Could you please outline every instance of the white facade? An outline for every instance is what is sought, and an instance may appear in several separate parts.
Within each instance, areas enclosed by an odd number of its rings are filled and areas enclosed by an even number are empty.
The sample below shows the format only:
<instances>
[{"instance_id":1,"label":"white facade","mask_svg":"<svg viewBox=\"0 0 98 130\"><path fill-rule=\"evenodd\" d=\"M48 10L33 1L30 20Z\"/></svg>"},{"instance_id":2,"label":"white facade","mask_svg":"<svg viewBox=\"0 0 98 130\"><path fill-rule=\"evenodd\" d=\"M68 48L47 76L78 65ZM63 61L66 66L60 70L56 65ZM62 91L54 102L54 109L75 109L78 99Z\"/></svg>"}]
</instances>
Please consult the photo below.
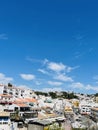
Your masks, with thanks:
<instances>
[{"instance_id":1,"label":"white facade","mask_svg":"<svg viewBox=\"0 0 98 130\"><path fill-rule=\"evenodd\" d=\"M11 121L10 120L10 115L8 113L4 112L0 112L0 130L7 130L5 129L10 130Z\"/></svg>"},{"instance_id":2,"label":"white facade","mask_svg":"<svg viewBox=\"0 0 98 130\"><path fill-rule=\"evenodd\" d=\"M27 97L31 98L35 97L36 99L36 96L33 90L25 88L22 88L16 87L12 85L8 86L9 85L2 85L4 84L0 85L0 94L6 95L10 95L14 98L12 99L21 98L29 98Z\"/></svg>"},{"instance_id":3,"label":"white facade","mask_svg":"<svg viewBox=\"0 0 98 130\"><path fill-rule=\"evenodd\" d=\"M81 107L80 112L80 114L89 115L90 115L91 111L91 109L89 107L85 106L83 107Z\"/></svg>"}]
</instances>

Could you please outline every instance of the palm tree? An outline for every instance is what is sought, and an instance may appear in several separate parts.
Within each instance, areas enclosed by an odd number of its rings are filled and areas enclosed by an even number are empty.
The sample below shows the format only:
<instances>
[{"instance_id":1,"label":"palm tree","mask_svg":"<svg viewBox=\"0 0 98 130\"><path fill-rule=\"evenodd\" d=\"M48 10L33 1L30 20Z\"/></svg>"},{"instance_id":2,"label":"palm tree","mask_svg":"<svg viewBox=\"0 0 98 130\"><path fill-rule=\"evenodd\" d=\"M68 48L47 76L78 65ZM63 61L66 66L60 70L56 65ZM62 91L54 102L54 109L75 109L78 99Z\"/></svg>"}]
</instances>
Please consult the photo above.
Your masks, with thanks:
<instances>
[{"instance_id":1,"label":"palm tree","mask_svg":"<svg viewBox=\"0 0 98 130\"><path fill-rule=\"evenodd\" d=\"M19 114L19 110L17 109L15 113L15 120L19 120L20 118Z\"/></svg>"},{"instance_id":2,"label":"palm tree","mask_svg":"<svg viewBox=\"0 0 98 130\"><path fill-rule=\"evenodd\" d=\"M63 127L56 124L52 124L54 125L50 125L47 130L65 130L62 128Z\"/></svg>"}]
</instances>

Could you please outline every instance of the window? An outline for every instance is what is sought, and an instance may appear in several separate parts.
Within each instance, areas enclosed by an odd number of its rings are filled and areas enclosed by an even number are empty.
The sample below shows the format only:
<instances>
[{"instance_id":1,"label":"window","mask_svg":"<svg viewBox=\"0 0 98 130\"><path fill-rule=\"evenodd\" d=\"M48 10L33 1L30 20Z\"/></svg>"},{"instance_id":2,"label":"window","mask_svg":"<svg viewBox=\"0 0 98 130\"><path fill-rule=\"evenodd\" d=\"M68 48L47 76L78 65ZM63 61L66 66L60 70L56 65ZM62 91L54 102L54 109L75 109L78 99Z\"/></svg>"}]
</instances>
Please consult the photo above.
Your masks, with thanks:
<instances>
[{"instance_id":1,"label":"window","mask_svg":"<svg viewBox=\"0 0 98 130\"><path fill-rule=\"evenodd\" d=\"M8 124L8 122L3 122L3 124Z\"/></svg>"}]
</instances>

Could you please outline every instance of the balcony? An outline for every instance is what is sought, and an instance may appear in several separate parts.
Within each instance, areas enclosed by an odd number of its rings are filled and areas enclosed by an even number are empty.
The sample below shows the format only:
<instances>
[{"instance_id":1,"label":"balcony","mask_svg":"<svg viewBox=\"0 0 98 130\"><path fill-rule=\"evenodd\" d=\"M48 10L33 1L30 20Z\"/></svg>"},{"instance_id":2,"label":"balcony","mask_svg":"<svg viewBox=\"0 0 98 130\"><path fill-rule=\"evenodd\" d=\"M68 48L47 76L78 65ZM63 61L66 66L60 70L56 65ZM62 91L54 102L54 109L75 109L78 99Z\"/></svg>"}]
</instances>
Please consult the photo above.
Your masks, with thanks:
<instances>
[{"instance_id":1,"label":"balcony","mask_svg":"<svg viewBox=\"0 0 98 130\"><path fill-rule=\"evenodd\" d=\"M11 92L8 93L11 95L13 95L13 93Z\"/></svg>"},{"instance_id":2,"label":"balcony","mask_svg":"<svg viewBox=\"0 0 98 130\"><path fill-rule=\"evenodd\" d=\"M24 90L22 90L21 93L24 93Z\"/></svg>"},{"instance_id":3,"label":"balcony","mask_svg":"<svg viewBox=\"0 0 98 130\"><path fill-rule=\"evenodd\" d=\"M17 92L14 94L19 95L19 93Z\"/></svg>"},{"instance_id":4,"label":"balcony","mask_svg":"<svg viewBox=\"0 0 98 130\"><path fill-rule=\"evenodd\" d=\"M4 89L7 89L7 86L4 86Z\"/></svg>"},{"instance_id":5,"label":"balcony","mask_svg":"<svg viewBox=\"0 0 98 130\"><path fill-rule=\"evenodd\" d=\"M14 89L10 89L8 90L12 92L13 90Z\"/></svg>"},{"instance_id":6,"label":"balcony","mask_svg":"<svg viewBox=\"0 0 98 130\"><path fill-rule=\"evenodd\" d=\"M3 94L7 94L8 93L6 89L5 91L4 89Z\"/></svg>"}]
</instances>

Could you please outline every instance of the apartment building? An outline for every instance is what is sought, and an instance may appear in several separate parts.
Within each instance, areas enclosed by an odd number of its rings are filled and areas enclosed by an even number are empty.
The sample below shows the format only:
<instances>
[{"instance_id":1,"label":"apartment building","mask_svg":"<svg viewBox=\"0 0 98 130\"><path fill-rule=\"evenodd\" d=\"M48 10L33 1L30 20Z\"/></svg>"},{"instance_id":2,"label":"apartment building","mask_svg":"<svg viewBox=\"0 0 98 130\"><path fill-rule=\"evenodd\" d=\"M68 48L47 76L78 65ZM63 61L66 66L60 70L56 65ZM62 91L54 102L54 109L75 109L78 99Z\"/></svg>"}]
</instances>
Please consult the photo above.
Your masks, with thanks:
<instances>
[{"instance_id":1,"label":"apartment building","mask_svg":"<svg viewBox=\"0 0 98 130\"><path fill-rule=\"evenodd\" d=\"M94 107L92 108L91 109L91 113L90 117L95 121L98 121L98 107Z\"/></svg>"},{"instance_id":2,"label":"apartment building","mask_svg":"<svg viewBox=\"0 0 98 130\"><path fill-rule=\"evenodd\" d=\"M4 105L7 104L11 105L13 102L13 97L11 95L5 94L7 95L3 94L0 94L0 104Z\"/></svg>"},{"instance_id":3,"label":"apartment building","mask_svg":"<svg viewBox=\"0 0 98 130\"><path fill-rule=\"evenodd\" d=\"M13 85L9 83L10 84L6 85L1 84L0 87L0 94L5 95L10 95L13 99L20 98L29 98L27 97L32 98L36 98L36 96L33 90L26 88L21 88L14 86ZM9 100L10 100L10 99L9 98Z\"/></svg>"}]
</instances>

